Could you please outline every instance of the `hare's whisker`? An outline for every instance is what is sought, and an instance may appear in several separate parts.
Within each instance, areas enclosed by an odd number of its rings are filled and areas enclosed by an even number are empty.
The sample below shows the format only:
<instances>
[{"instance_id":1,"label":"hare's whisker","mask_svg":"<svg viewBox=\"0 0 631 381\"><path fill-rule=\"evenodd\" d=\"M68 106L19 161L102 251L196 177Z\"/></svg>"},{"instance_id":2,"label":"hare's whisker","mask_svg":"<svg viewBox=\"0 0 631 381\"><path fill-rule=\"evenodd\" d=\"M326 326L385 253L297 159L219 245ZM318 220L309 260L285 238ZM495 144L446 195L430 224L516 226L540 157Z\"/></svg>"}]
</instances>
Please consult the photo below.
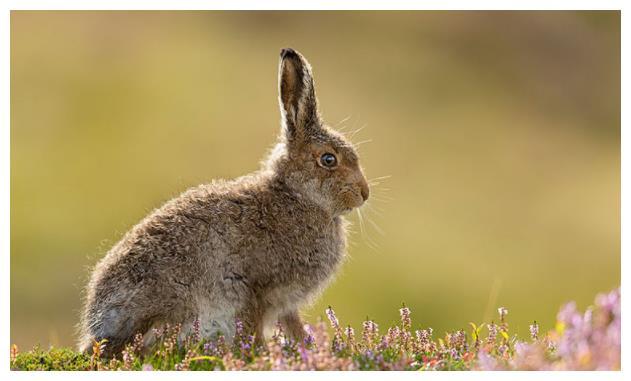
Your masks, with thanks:
<instances>
[{"instance_id":1,"label":"hare's whisker","mask_svg":"<svg viewBox=\"0 0 631 381\"><path fill-rule=\"evenodd\" d=\"M376 214L376 215L381 216L383 215L383 210L375 207L372 203L368 203L368 201L365 205L365 206L367 209L369 211Z\"/></svg>"},{"instance_id":2,"label":"hare's whisker","mask_svg":"<svg viewBox=\"0 0 631 381\"><path fill-rule=\"evenodd\" d=\"M367 220L380 235L385 236L385 232L379 227L377 223L376 223L371 219L367 218Z\"/></svg>"},{"instance_id":3,"label":"hare's whisker","mask_svg":"<svg viewBox=\"0 0 631 381\"><path fill-rule=\"evenodd\" d=\"M347 136L348 134L351 141L355 136L357 134L364 129L367 125L363 125L363 126L359 128L354 130L347 133Z\"/></svg>"},{"instance_id":4,"label":"hare's whisker","mask_svg":"<svg viewBox=\"0 0 631 381\"><path fill-rule=\"evenodd\" d=\"M351 118L351 115L350 115L337 122L334 126L332 126L337 128L340 125L346 122L347 121ZM348 127L346 126L343 127L338 129L338 130L342 131L344 129Z\"/></svg>"},{"instance_id":5,"label":"hare's whisker","mask_svg":"<svg viewBox=\"0 0 631 381\"><path fill-rule=\"evenodd\" d=\"M357 148L359 148L362 144L369 143L373 141L372 139L368 139L358 142L352 144Z\"/></svg>"},{"instance_id":6,"label":"hare's whisker","mask_svg":"<svg viewBox=\"0 0 631 381\"><path fill-rule=\"evenodd\" d=\"M392 198L382 197L374 195L371 195L371 199L377 201L384 203L388 203L394 201L394 199Z\"/></svg>"},{"instance_id":7,"label":"hare's whisker","mask_svg":"<svg viewBox=\"0 0 631 381\"><path fill-rule=\"evenodd\" d=\"M371 182L369 181L379 180L383 180L388 179L392 177L392 175L386 175L384 176L383 176L372 178L367 181Z\"/></svg>"},{"instance_id":8,"label":"hare's whisker","mask_svg":"<svg viewBox=\"0 0 631 381\"><path fill-rule=\"evenodd\" d=\"M371 238L364 226L364 218L359 208L358 207L357 212L360 223L360 229L365 240L366 245L372 250L377 251L378 247L378 246L375 241Z\"/></svg>"}]
</instances>

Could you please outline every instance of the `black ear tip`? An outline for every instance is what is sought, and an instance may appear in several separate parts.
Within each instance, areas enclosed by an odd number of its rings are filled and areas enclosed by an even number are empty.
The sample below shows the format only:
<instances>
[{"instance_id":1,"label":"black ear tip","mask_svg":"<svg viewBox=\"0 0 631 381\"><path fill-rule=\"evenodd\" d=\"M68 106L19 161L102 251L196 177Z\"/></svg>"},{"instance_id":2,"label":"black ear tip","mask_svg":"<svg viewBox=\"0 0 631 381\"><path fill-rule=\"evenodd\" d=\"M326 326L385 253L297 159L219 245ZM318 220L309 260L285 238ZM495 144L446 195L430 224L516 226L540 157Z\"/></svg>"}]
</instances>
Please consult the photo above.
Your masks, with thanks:
<instances>
[{"instance_id":1,"label":"black ear tip","mask_svg":"<svg viewBox=\"0 0 631 381\"><path fill-rule=\"evenodd\" d=\"M280 53L280 57L283 58L294 56L298 56L297 55L296 51L291 48L283 48Z\"/></svg>"}]
</instances>

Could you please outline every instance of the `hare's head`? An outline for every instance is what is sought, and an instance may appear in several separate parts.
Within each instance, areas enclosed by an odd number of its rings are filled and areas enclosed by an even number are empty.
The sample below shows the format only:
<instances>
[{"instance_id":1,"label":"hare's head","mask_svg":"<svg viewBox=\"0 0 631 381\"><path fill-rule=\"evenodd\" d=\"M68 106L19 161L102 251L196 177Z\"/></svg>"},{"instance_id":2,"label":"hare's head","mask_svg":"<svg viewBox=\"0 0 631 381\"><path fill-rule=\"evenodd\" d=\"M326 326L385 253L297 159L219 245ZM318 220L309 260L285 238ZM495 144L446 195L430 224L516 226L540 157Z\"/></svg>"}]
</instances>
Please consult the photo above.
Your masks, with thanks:
<instances>
[{"instance_id":1,"label":"hare's head","mask_svg":"<svg viewBox=\"0 0 631 381\"><path fill-rule=\"evenodd\" d=\"M344 214L363 204L369 196L369 187L360 167L358 156L351 142L340 133L325 125L319 114L311 68L306 59L299 53L291 49L283 49L280 56L279 79L279 100L282 119L282 129L281 138L268 161L268 166L288 185L298 194L316 203L333 215Z\"/></svg>"}]
</instances>

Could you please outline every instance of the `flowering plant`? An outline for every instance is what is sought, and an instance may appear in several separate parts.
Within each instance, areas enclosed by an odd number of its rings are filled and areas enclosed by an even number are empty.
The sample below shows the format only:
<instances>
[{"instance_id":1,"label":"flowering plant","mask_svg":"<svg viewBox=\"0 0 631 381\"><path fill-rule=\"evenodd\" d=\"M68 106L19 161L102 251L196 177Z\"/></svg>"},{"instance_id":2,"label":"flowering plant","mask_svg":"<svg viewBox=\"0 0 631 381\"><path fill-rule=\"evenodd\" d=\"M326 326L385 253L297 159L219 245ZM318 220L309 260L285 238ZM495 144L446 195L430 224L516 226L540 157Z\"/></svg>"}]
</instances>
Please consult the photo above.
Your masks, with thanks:
<instances>
[{"instance_id":1,"label":"flowering plant","mask_svg":"<svg viewBox=\"0 0 631 381\"><path fill-rule=\"evenodd\" d=\"M380 334L379 325L370 319L363 322L361 335L357 335L351 326L342 327L332 307L326 309L329 327L321 319L314 325L306 324L305 329L308 334L302 342L296 342L287 337L279 324L270 339L263 345L257 345L254 336L244 331L243 324L238 322L234 343L228 343L222 336L209 342L200 338L199 324L195 324L191 333L181 340L181 325L167 325L153 332L159 341L151 351L143 351L141 334L119 356L112 359L101 358L100 354L106 342L95 343L92 356L76 353L68 349L51 349L47 352L37 348L21 354L15 344L11 349L11 368L26 370L322 370L620 370L621 321L620 288L608 293L598 295L593 306L580 313L573 301L560 308L555 329L542 335L536 322L529 326L530 338L524 342L509 333L507 320L508 308L498 308L499 323L480 324L470 323L472 331L457 330L435 338L431 327L414 329L410 309L404 306L399 310L401 322Z\"/></svg>"}]
</instances>

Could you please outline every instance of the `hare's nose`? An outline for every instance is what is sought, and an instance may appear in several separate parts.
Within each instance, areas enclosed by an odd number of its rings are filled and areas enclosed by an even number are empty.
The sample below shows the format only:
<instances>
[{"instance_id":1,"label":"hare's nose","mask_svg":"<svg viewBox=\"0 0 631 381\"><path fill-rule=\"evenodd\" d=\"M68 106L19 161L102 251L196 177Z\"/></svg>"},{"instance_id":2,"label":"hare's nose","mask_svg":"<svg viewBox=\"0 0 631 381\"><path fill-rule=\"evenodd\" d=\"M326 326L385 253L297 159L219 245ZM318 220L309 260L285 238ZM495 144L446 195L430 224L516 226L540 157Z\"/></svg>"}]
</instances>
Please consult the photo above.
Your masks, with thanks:
<instances>
[{"instance_id":1,"label":"hare's nose","mask_svg":"<svg viewBox=\"0 0 631 381\"><path fill-rule=\"evenodd\" d=\"M367 183L365 180L362 180L360 184L361 196L362 194L363 201L365 201L368 199L370 191Z\"/></svg>"}]
</instances>

